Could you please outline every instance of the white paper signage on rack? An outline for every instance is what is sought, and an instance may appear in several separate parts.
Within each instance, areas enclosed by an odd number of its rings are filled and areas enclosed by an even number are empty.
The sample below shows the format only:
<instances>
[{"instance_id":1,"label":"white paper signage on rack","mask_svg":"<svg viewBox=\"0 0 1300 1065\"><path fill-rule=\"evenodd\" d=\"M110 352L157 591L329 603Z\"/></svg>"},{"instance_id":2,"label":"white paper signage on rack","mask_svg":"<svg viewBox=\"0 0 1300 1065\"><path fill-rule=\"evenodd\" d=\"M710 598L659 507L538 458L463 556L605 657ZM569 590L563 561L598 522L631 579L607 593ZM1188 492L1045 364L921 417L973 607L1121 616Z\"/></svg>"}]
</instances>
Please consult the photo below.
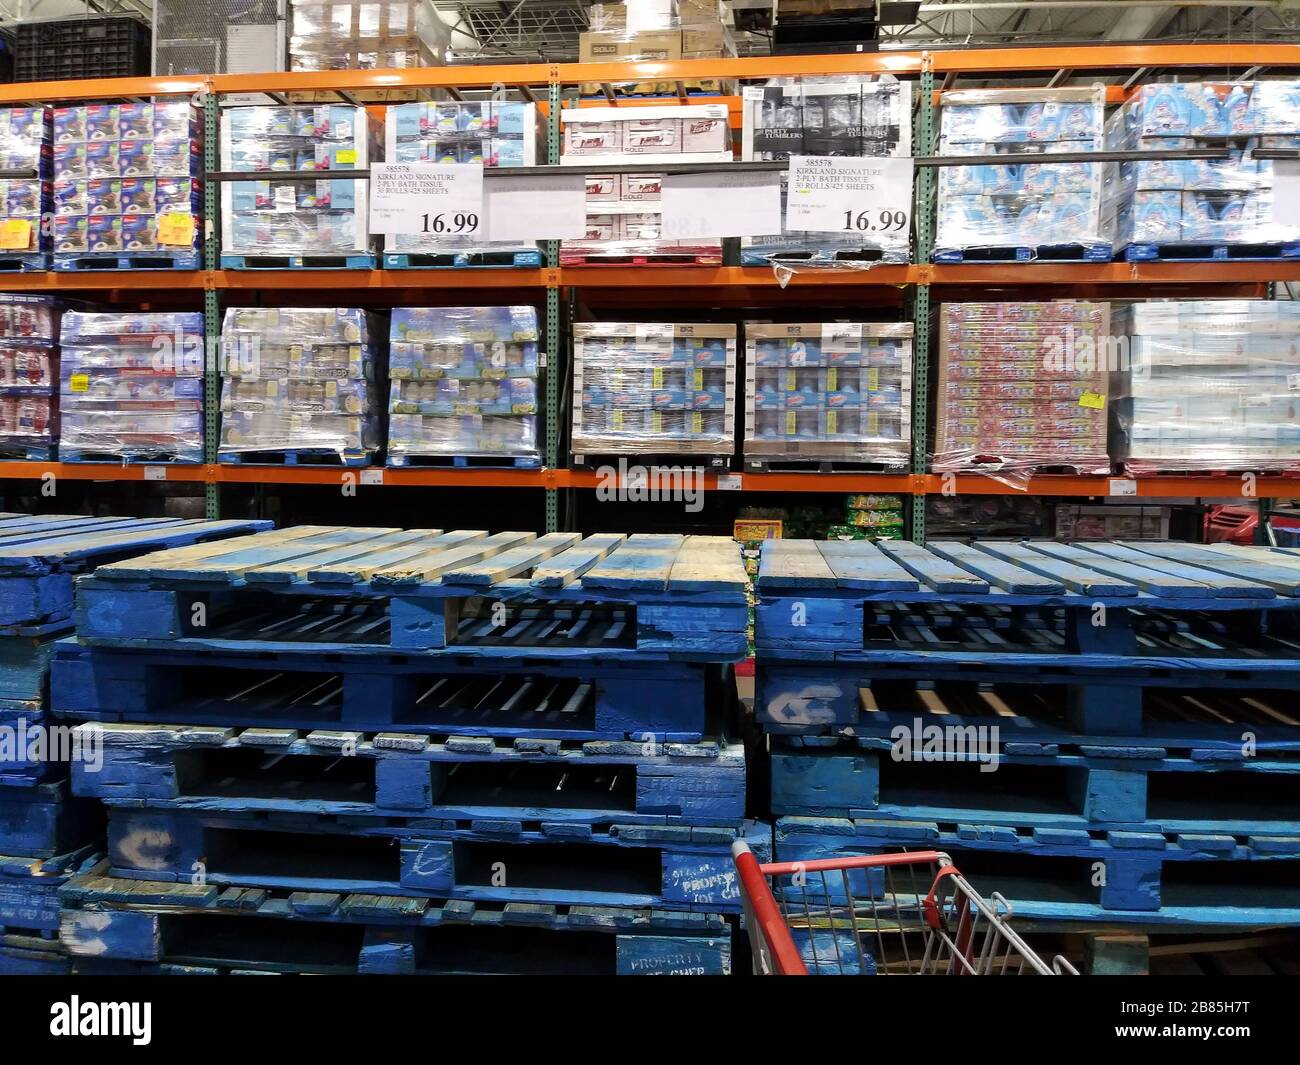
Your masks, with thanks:
<instances>
[{"instance_id":1,"label":"white paper signage on rack","mask_svg":"<svg viewBox=\"0 0 1300 1065\"><path fill-rule=\"evenodd\" d=\"M481 164L393 163L374 163L370 169L370 232L382 234L420 234L454 236L478 236L483 228L483 168Z\"/></svg>"},{"instance_id":2,"label":"white paper signage on rack","mask_svg":"<svg viewBox=\"0 0 1300 1065\"><path fill-rule=\"evenodd\" d=\"M504 175L491 178L485 185L486 230L488 238L495 241L583 239L587 232L585 175L580 173L541 175Z\"/></svg>"},{"instance_id":3,"label":"white paper signage on rack","mask_svg":"<svg viewBox=\"0 0 1300 1065\"><path fill-rule=\"evenodd\" d=\"M780 176L777 172L745 172L727 173L724 167L708 173L665 176L661 189L662 237L673 240L770 235L781 232Z\"/></svg>"},{"instance_id":4,"label":"white paper signage on rack","mask_svg":"<svg viewBox=\"0 0 1300 1065\"><path fill-rule=\"evenodd\" d=\"M868 235L908 234L912 211L913 160L909 158L790 156L785 230L794 232L857 233Z\"/></svg>"}]
</instances>

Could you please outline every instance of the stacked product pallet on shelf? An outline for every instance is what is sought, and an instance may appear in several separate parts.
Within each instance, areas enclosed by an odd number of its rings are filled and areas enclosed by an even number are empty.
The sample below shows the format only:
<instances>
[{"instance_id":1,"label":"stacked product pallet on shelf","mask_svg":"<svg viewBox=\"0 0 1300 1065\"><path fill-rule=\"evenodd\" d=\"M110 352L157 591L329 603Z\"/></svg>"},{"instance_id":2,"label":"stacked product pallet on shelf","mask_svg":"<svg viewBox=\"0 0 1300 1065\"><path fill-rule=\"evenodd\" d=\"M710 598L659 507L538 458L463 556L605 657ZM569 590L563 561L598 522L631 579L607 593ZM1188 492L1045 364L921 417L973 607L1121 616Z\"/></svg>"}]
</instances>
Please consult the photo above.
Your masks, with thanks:
<instances>
[{"instance_id":1,"label":"stacked product pallet on shelf","mask_svg":"<svg viewBox=\"0 0 1300 1065\"><path fill-rule=\"evenodd\" d=\"M746 424L743 449L746 467L761 470L785 466L842 469L903 470L911 459L912 323L834 323L800 324L745 323Z\"/></svg>"},{"instance_id":2,"label":"stacked product pallet on shelf","mask_svg":"<svg viewBox=\"0 0 1300 1065\"><path fill-rule=\"evenodd\" d=\"M1102 164L1048 161L1051 154L1103 151L1105 86L1073 89L992 89L948 91L941 96L939 154L947 156L1007 156L1005 165L953 165L939 168L934 261L1080 259L1088 261L1109 261L1112 255L1111 241L1102 226Z\"/></svg>"},{"instance_id":3,"label":"stacked product pallet on shelf","mask_svg":"<svg viewBox=\"0 0 1300 1065\"><path fill-rule=\"evenodd\" d=\"M571 446L575 465L593 465L610 456L633 455L645 458L676 458L688 456L725 468L735 450L736 326L726 323L574 323L572 418Z\"/></svg>"},{"instance_id":4,"label":"stacked product pallet on shelf","mask_svg":"<svg viewBox=\"0 0 1300 1065\"><path fill-rule=\"evenodd\" d=\"M1292 711L1300 670L1294 637L1300 620L1300 552L1143 541L1071 544L1052 542L821 543L783 540L764 544L758 580L756 716L772 737L772 806L778 862L923 848L945 851L965 874L998 888L1018 916L1042 929L1121 928L1136 935L1200 927L1300 925L1294 882L1300 859L1300 809L1293 784L1300 734ZM834 948L833 935L804 932L800 945L811 962ZM862 884L861 900L880 887Z\"/></svg>"},{"instance_id":5,"label":"stacked product pallet on shelf","mask_svg":"<svg viewBox=\"0 0 1300 1065\"><path fill-rule=\"evenodd\" d=\"M60 335L60 456L64 461L149 462L202 462L204 455L203 379L205 360L203 315L198 312L68 312L62 316Z\"/></svg>"},{"instance_id":6,"label":"stacked product pallet on shelf","mask_svg":"<svg viewBox=\"0 0 1300 1065\"><path fill-rule=\"evenodd\" d=\"M587 9L588 30L579 34L579 62L595 63L735 57L736 46L733 34L724 22L724 11L719 0L629 0L625 3L598 3ZM642 75L637 81L583 84L579 89L583 95L673 96L679 94L735 95L735 81L720 79L688 79L681 82L647 79Z\"/></svg>"},{"instance_id":7,"label":"stacked product pallet on shelf","mask_svg":"<svg viewBox=\"0 0 1300 1065\"><path fill-rule=\"evenodd\" d=\"M1134 474L1185 471L1294 471L1300 468L1300 397L1296 390L1300 365L1300 304L1291 301L1200 300L1137 303L1117 313L1117 331L1130 342L1129 365L1112 374L1112 452Z\"/></svg>"},{"instance_id":8,"label":"stacked product pallet on shelf","mask_svg":"<svg viewBox=\"0 0 1300 1065\"><path fill-rule=\"evenodd\" d=\"M98 103L56 108L53 115L54 155L54 269L61 270L142 269L146 268L197 269L202 237L199 176L202 162L200 114L187 97L169 101L160 98L154 102Z\"/></svg>"},{"instance_id":9,"label":"stacked product pallet on shelf","mask_svg":"<svg viewBox=\"0 0 1300 1065\"><path fill-rule=\"evenodd\" d=\"M221 340L223 376L220 462L248 462L369 464L383 442L380 422L382 365L378 361L377 337L368 313L359 309L230 308L226 313Z\"/></svg>"},{"instance_id":10,"label":"stacked product pallet on shelf","mask_svg":"<svg viewBox=\"0 0 1300 1065\"><path fill-rule=\"evenodd\" d=\"M531 166L537 163L543 140L535 103L492 99L483 101L416 102L391 105L385 111L385 160L399 163L480 163L486 168ZM471 237L446 234L399 234L386 238L384 264L388 268L491 266L540 267L542 254L535 241L514 240L494 241L482 233ZM490 216L484 228L490 229Z\"/></svg>"},{"instance_id":11,"label":"stacked product pallet on shelf","mask_svg":"<svg viewBox=\"0 0 1300 1065\"><path fill-rule=\"evenodd\" d=\"M222 183L222 267L227 268L340 267L372 269L375 261L368 225L368 180L349 178L298 180L275 176L366 168L379 151L381 127L362 106L318 105L231 107L221 115L221 157L223 170L257 173L256 179L227 181Z\"/></svg>"},{"instance_id":12,"label":"stacked product pallet on shelf","mask_svg":"<svg viewBox=\"0 0 1300 1065\"><path fill-rule=\"evenodd\" d=\"M562 165L609 164L723 163L732 161L728 108L722 104L637 107L594 107L563 110L564 132ZM721 265L721 238L672 240L662 238L662 175L639 173L594 173L588 176L586 196L587 234L584 240L564 240L560 250L561 266L613 264L650 265Z\"/></svg>"},{"instance_id":13,"label":"stacked product pallet on shelf","mask_svg":"<svg viewBox=\"0 0 1300 1065\"><path fill-rule=\"evenodd\" d=\"M746 161L785 160L791 156L902 157L911 156L911 84L885 74L878 78L863 76L780 78L743 89L742 159ZM909 261L909 233L907 228L868 235L793 232L741 238L741 265L763 265L772 261L816 264L885 262L902 263ZM787 180L782 176L783 217Z\"/></svg>"},{"instance_id":14,"label":"stacked product pallet on shelf","mask_svg":"<svg viewBox=\"0 0 1300 1065\"><path fill-rule=\"evenodd\" d=\"M100 562L267 528L270 522L243 521L209 522L184 520L0 514L0 661L0 726L6 737L0 748L0 975L65 973L70 965L59 938L60 909L57 891L103 847L103 815L93 801L71 797L68 784L69 764L77 761L92 773L102 768L102 749L95 734L76 734L52 719L47 703L48 662L54 643L73 629L73 581Z\"/></svg>"},{"instance_id":15,"label":"stacked product pallet on shelf","mask_svg":"<svg viewBox=\"0 0 1300 1065\"><path fill-rule=\"evenodd\" d=\"M869 539L902 539L904 530L903 507L902 497L897 495L869 493L850 495L847 499L843 525L831 525L826 530L826 539L832 540Z\"/></svg>"},{"instance_id":16,"label":"stacked product pallet on shelf","mask_svg":"<svg viewBox=\"0 0 1300 1065\"><path fill-rule=\"evenodd\" d=\"M296 71L399 69L443 65L450 40L450 32L429 0L290 0L289 69Z\"/></svg>"},{"instance_id":17,"label":"stacked product pallet on shelf","mask_svg":"<svg viewBox=\"0 0 1300 1065\"><path fill-rule=\"evenodd\" d=\"M18 172L28 172L30 176L7 178L0 181L3 198L0 208L0 265L5 269L39 270L48 268L52 244L46 220L52 211L52 189L50 181L53 174L52 129L52 111L47 106L0 108L0 169Z\"/></svg>"},{"instance_id":18,"label":"stacked product pallet on shelf","mask_svg":"<svg viewBox=\"0 0 1300 1065\"><path fill-rule=\"evenodd\" d=\"M301 527L104 566L79 586L78 639L61 643L51 671L51 700L64 717L102 723L104 771L74 771L73 792L103 801L109 818L106 864L64 888L63 942L80 965L186 965L284 971L442 972L727 973L739 895L730 849L736 838L769 852L769 827L746 819L745 748L729 737L738 716L731 668L745 653L745 577L736 543L717 536L498 533ZM196 604L212 607L196 626Z\"/></svg>"},{"instance_id":19,"label":"stacked product pallet on shelf","mask_svg":"<svg viewBox=\"0 0 1300 1065\"><path fill-rule=\"evenodd\" d=\"M59 305L52 297L0 293L0 458L54 459L58 424L56 395L59 381L58 359Z\"/></svg>"},{"instance_id":20,"label":"stacked product pallet on shelf","mask_svg":"<svg viewBox=\"0 0 1300 1065\"><path fill-rule=\"evenodd\" d=\"M1066 300L1049 302L944 304L940 310L934 472L986 471L1024 482L1035 472L1070 472L1081 475L1106 475L1111 469L1107 446L1111 370L1119 370L1119 346L1111 341L1110 304Z\"/></svg>"},{"instance_id":21,"label":"stacked product pallet on shelf","mask_svg":"<svg viewBox=\"0 0 1300 1065\"><path fill-rule=\"evenodd\" d=\"M502 307L397 308L392 312L389 358L390 387L387 462L393 466L540 466L537 428L539 351L537 311L531 306Z\"/></svg>"},{"instance_id":22,"label":"stacked product pallet on shelf","mask_svg":"<svg viewBox=\"0 0 1300 1065\"><path fill-rule=\"evenodd\" d=\"M1108 148L1119 150L1170 151L1211 148L1223 153L1219 158L1133 160L1107 165L1103 214L1114 241L1129 261L1172 259L1206 259L1300 257L1300 222L1286 212L1285 195L1274 201L1274 160L1255 156L1259 150L1300 148L1300 81L1158 84L1141 86L1106 124Z\"/></svg>"}]
</instances>

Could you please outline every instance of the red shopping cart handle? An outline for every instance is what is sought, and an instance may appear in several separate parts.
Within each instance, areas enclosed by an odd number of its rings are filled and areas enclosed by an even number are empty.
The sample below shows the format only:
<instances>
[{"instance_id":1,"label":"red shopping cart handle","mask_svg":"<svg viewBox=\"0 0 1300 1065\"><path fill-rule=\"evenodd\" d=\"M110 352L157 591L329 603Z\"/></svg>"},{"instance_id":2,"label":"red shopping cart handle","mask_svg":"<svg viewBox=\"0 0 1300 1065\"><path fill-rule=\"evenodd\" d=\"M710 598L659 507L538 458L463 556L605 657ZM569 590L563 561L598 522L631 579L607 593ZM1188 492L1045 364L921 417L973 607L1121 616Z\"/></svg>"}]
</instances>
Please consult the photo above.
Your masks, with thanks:
<instances>
[{"instance_id":1,"label":"red shopping cart handle","mask_svg":"<svg viewBox=\"0 0 1300 1065\"><path fill-rule=\"evenodd\" d=\"M934 851L916 851L880 855L860 856L804 861L773 863L765 863L757 866L764 876L778 876L812 872L833 871L912 864L936 864L942 866L945 872L956 872L947 853Z\"/></svg>"}]
</instances>

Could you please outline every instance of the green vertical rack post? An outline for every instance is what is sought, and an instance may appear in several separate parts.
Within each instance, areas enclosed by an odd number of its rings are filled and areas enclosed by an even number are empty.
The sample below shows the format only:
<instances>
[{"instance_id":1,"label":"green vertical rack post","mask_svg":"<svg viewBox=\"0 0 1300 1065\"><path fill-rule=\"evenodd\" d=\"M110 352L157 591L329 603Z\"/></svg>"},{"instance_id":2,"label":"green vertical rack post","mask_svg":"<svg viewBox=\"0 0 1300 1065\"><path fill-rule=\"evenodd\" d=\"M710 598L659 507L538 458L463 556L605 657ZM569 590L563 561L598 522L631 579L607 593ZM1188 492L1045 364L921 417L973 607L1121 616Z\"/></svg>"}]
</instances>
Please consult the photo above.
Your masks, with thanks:
<instances>
[{"instance_id":1,"label":"green vertical rack post","mask_svg":"<svg viewBox=\"0 0 1300 1065\"><path fill-rule=\"evenodd\" d=\"M918 284L913 291L912 310L914 329L912 395L912 473L919 475L927 472L927 459L929 394L930 293L928 284ZM934 234L934 195L935 173L933 168L921 167L916 174L914 219L916 239L916 264L929 264L932 258ZM913 150L915 155L932 155L934 151L935 109L933 100L935 79L932 70L923 69L918 82L919 98L915 121ZM925 517L927 495L914 493L911 497L910 539L923 545L926 540Z\"/></svg>"},{"instance_id":2,"label":"green vertical rack post","mask_svg":"<svg viewBox=\"0 0 1300 1065\"><path fill-rule=\"evenodd\" d=\"M209 278L204 287L204 459L209 464L216 463L219 445L220 383L217 340L221 327L219 298L210 278L219 265L219 232L216 182L204 180L204 266ZM209 89L203 95L204 135L204 159L205 173L218 170L219 102L217 95ZM205 509L208 520L220 517L220 487L209 480L205 485Z\"/></svg>"},{"instance_id":3,"label":"green vertical rack post","mask_svg":"<svg viewBox=\"0 0 1300 1065\"><path fill-rule=\"evenodd\" d=\"M545 433L544 466L553 470L559 467L560 413L560 386L563 380L566 362L561 349L560 294L558 283L559 241L545 241L546 266L548 271L546 294L545 352L547 360L545 374ZM560 161L560 123L561 87L553 67L548 87L547 140L547 165L558 165ZM545 489L545 520L547 533L559 530L559 491L549 487Z\"/></svg>"}]
</instances>

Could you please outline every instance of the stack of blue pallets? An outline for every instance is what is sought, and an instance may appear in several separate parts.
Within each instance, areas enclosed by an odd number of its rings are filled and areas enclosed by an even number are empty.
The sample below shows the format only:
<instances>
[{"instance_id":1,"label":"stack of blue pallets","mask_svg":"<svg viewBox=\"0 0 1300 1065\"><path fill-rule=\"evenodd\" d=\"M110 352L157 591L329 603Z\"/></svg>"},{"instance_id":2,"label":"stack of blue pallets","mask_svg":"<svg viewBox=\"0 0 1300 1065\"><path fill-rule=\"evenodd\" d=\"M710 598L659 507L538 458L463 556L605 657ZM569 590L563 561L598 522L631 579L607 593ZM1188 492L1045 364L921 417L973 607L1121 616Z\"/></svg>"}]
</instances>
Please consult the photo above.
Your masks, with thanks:
<instances>
[{"instance_id":1,"label":"stack of blue pallets","mask_svg":"<svg viewBox=\"0 0 1300 1065\"><path fill-rule=\"evenodd\" d=\"M66 971L68 964L57 938L59 923L57 889L102 846L102 815L93 801L73 799L68 793L69 757L78 757L77 737L59 734L49 714L46 697L48 663L55 641L72 630L73 580L98 564L174 545L185 545L269 527L267 522L6 515L0 515L0 973L48 973ZM92 768L96 762L94 746L82 746L80 768Z\"/></svg>"},{"instance_id":2,"label":"stack of blue pallets","mask_svg":"<svg viewBox=\"0 0 1300 1065\"><path fill-rule=\"evenodd\" d=\"M982 890L1005 894L1022 920L1053 929L1130 928L1144 932L1193 925L1199 928L1300 925L1300 798L1295 787L1300 771L1300 551L1146 542L821 543L764 542L758 581L756 714L772 738L772 805L778 861L917 848L945 850Z\"/></svg>"},{"instance_id":3,"label":"stack of blue pallets","mask_svg":"<svg viewBox=\"0 0 1300 1065\"><path fill-rule=\"evenodd\" d=\"M142 557L102 568L78 586L77 638L58 645L52 675L52 702L65 717L98 723L105 740L102 772L74 771L73 791L103 801L108 819L108 858L64 889L63 940L88 971L245 971L723 973L730 969L731 925L741 906L729 849L737 837L768 853L770 828L747 819L744 746L728 737L730 665L746 656L745 577L737 544L722 538L302 527Z\"/></svg>"}]
</instances>

